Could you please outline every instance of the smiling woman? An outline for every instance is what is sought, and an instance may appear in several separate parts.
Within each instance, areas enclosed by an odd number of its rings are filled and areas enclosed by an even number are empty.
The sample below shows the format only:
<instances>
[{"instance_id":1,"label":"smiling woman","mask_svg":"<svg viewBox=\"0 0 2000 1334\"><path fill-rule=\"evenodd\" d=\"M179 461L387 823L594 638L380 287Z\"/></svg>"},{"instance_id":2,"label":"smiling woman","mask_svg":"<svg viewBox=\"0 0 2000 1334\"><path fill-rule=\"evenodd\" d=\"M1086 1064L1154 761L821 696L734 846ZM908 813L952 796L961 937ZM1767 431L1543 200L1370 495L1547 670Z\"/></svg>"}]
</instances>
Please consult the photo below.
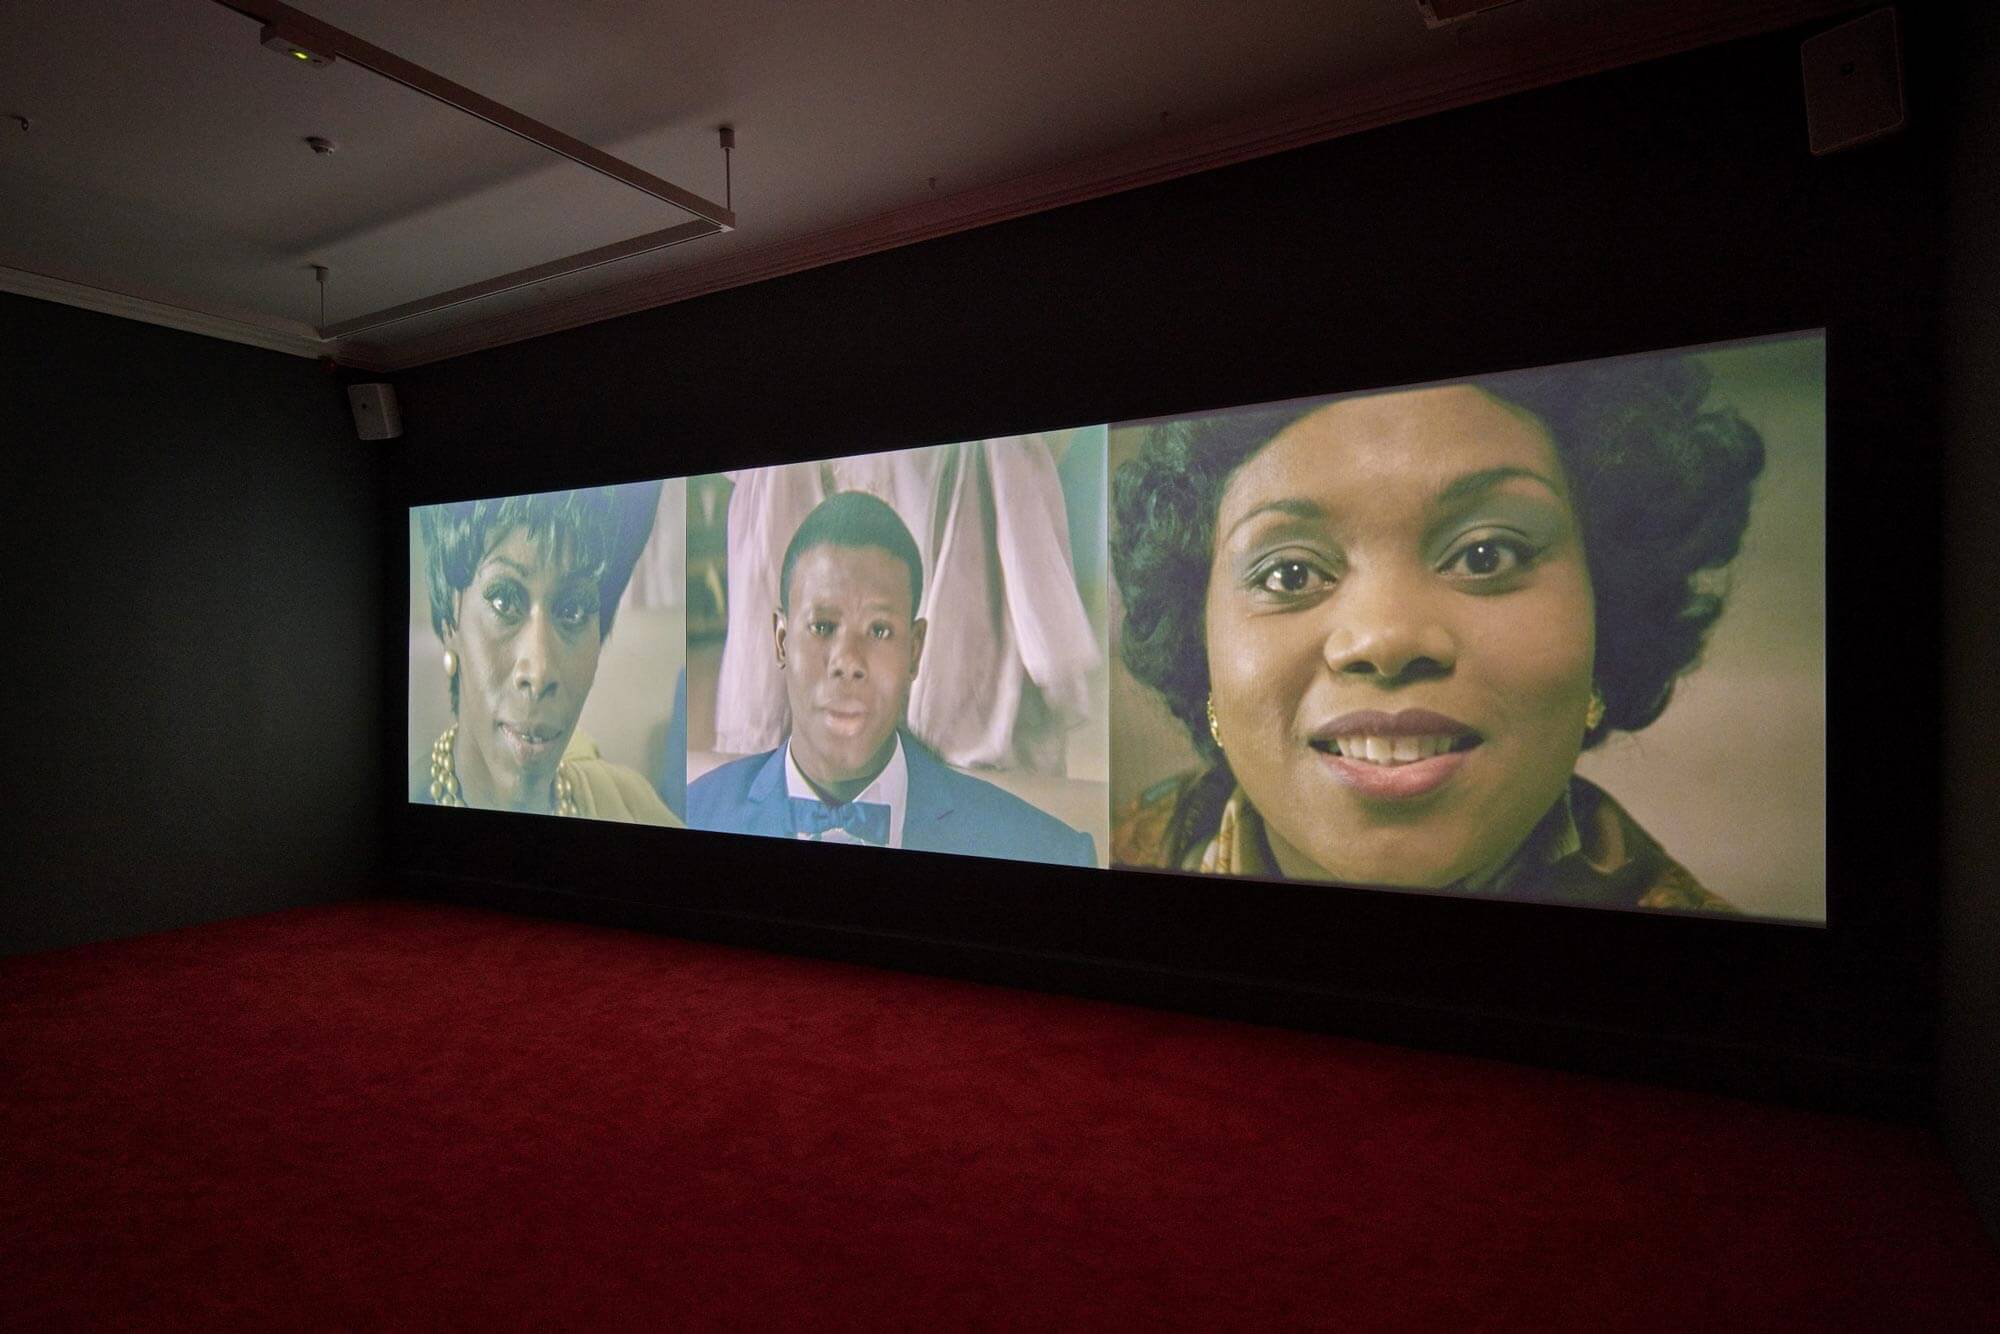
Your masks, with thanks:
<instances>
[{"instance_id":1,"label":"smiling woman","mask_svg":"<svg viewBox=\"0 0 2000 1334\"><path fill-rule=\"evenodd\" d=\"M442 647L440 662L454 720L431 745L428 796L432 803L662 825L680 824L644 777L606 760L577 728L623 593L650 529L660 490L658 483L434 505L413 512L423 545L431 625Z\"/></svg>"},{"instance_id":2,"label":"smiling woman","mask_svg":"<svg viewBox=\"0 0 2000 1334\"><path fill-rule=\"evenodd\" d=\"M1682 909L1727 907L1662 850L1609 796L1573 772L1580 754L1616 731L1636 731L1658 718L1723 607L1709 577L1737 555L1764 452L1759 434L1731 410L1708 407L1705 372L1683 357L1653 356L1155 425L1117 477L1112 555L1125 610L1119 649L1133 676L1156 691L1193 740L1204 767L1150 787L1117 821L1113 859L1121 864L1627 907Z\"/></svg>"}]
</instances>

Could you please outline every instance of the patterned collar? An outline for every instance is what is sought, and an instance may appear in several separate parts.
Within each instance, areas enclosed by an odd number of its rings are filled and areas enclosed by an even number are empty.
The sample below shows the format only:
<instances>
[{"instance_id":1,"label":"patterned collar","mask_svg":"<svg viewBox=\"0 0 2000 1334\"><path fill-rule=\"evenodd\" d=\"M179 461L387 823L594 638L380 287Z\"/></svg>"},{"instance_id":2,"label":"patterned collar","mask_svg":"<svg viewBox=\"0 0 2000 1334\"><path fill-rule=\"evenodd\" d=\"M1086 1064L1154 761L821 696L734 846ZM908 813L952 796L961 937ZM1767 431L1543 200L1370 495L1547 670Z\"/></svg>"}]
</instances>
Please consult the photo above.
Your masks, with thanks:
<instances>
[{"instance_id":1,"label":"patterned collar","mask_svg":"<svg viewBox=\"0 0 2000 1334\"><path fill-rule=\"evenodd\" d=\"M1203 873L1283 878L1269 849L1262 818L1240 786L1234 789L1223 809L1215 837L1190 849L1182 868ZM1452 892L1485 895L1505 895L1526 877L1534 875L1582 851L1582 838L1575 820L1569 789L1566 785L1562 795L1515 852L1483 877L1451 886Z\"/></svg>"}]
</instances>

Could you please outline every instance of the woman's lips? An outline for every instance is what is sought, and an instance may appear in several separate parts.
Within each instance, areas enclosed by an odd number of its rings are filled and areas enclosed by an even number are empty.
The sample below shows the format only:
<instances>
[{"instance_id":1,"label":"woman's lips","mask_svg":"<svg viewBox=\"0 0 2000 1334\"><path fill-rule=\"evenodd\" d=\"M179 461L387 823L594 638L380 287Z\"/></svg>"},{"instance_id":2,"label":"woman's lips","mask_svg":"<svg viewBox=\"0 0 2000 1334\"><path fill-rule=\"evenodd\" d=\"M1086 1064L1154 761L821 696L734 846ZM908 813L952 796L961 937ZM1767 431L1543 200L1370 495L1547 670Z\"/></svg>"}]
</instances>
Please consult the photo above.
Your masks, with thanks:
<instances>
[{"instance_id":1,"label":"woman's lips","mask_svg":"<svg viewBox=\"0 0 2000 1334\"><path fill-rule=\"evenodd\" d=\"M1315 729L1309 744L1322 756L1337 781L1364 796L1387 799L1403 799L1426 795L1443 785L1464 765L1466 754L1480 743L1479 734L1457 720L1433 711L1412 709L1391 713L1366 709L1343 714Z\"/></svg>"},{"instance_id":2,"label":"woman's lips","mask_svg":"<svg viewBox=\"0 0 2000 1334\"><path fill-rule=\"evenodd\" d=\"M549 725L519 725L502 722L498 726L504 742L518 764L524 767L538 767L546 763L551 756L558 753L566 729Z\"/></svg>"},{"instance_id":3,"label":"woman's lips","mask_svg":"<svg viewBox=\"0 0 2000 1334\"><path fill-rule=\"evenodd\" d=\"M1378 764L1405 763L1424 760L1459 749L1463 734L1379 735L1361 734L1345 734L1335 737L1330 747L1323 743L1316 743L1323 749L1333 749L1346 758Z\"/></svg>"},{"instance_id":4,"label":"woman's lips","mask_svg":"<svg viewBox=\"0 0 2000 1334\"><path fill-rule=\"evenodd\" d=\"M1337 781L1364 796L1383 799L1406 799L1422 796L1438 789L1457 773L1467 759L1467 751L1453 751L1418 760L1384 764L1347 758L1339 754L1319 749L1319 754Z\"/></svg>"}]
</instances>

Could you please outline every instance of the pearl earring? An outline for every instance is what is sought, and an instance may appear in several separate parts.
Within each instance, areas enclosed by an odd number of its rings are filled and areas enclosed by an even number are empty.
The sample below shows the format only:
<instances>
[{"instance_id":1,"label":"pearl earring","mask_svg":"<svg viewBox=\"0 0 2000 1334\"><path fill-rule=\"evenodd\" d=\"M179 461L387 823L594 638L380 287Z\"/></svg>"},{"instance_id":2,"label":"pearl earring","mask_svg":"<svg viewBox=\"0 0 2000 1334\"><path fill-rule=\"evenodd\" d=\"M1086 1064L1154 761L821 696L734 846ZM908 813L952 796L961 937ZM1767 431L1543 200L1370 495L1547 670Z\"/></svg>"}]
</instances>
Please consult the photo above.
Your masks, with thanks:
<instances>
[{"instance_id":1,"label":"pearl earring","mask_svg":"<svg viewBox=\"0 0 2000 1334\"><path fill-rule=\"evenodd\" d=\"M448 680L455 678L458 670L458 660L454 651L447 649L443 652L442 660L444 673Z\"/></svg>"}]
</instances>

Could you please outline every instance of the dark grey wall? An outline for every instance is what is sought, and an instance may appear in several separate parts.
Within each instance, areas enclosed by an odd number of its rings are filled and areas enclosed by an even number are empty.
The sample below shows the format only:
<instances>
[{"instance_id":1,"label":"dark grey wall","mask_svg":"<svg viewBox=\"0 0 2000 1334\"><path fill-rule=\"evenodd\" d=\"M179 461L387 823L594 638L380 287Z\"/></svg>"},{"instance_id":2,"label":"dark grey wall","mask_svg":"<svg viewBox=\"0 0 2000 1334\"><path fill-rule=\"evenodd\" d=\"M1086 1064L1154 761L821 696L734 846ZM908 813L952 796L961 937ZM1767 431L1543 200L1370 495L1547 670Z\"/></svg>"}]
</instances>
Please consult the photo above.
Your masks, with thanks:
<instances>
[{"instance_id":1,"label":"dark grey wall","mask_svg":"<svg viewBox=\"0 0 2000 1334\"><path fill-rule=\"evenodd\" d=\"M1993 542L2000 524L2000 260L2000 12L1982 5L1959 42L1962 78L1952 165L1950 267L1942 313L1945 329L1944 435L1951 481L1946 493L1945 766L1941 1061L1941 1102L1951 1143L1991 1231L2000 1238L2000 993L2000 752L2000 706L1993 687L2000 675L2000 621Z\"/></svg>"},{"instance_id":2,"label":"dark grey wall","mask_svg":"<svg viewBox=\"0 0 2000 1334\"><path fill-rule=\"evenodd\" d=\"M0 896L0 952L22 952L179 926L353 894L381 859L385 716L381 660L384 446L356 441L339 385L312 362L23 298L0 295L0 364L7 372L1 433L7 440L5 630L8 866Z\"/></svg>"}]
</instances>

